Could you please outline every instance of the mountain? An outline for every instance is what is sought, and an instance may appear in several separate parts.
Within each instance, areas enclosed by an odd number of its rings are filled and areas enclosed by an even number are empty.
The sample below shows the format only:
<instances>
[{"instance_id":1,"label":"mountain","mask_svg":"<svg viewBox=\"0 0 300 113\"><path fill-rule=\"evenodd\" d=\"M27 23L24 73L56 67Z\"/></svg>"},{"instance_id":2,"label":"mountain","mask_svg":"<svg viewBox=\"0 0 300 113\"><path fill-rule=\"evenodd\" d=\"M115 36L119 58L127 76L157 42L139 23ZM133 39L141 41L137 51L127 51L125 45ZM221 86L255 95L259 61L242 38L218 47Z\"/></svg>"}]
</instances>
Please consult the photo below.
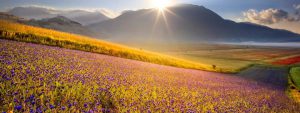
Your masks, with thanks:
<instances>
[{"instance_id":1,"label":"mountain","mask_svg":"<svg viewBox=\"0 0 300 113\"><path fill-rule=\"evenodd\" d=\"M12 9L7 12L7 13L20 17L28 19L36 19L51 18L57 16L58 12L59 13L61 12L53 9L44 8L40 7L16 7Z\"/></svg>"},{"instance_id":2,"label":"mountain","mask_svg":"<svg viewBox=\"0 0 300 113\"><path fill-rule=\"evenodd\" d=\"M57 16L63 16L68 18L74 21L78 22L83 25L87 25L101 22L102 21L110 19L110 18L98 11L90 12L91 11L79 10L60 10L48 8L32 6L28 7L16 7L8 11L7 13L20 17L28 19L34 19L38 20L46 18L53 18Z\"/></svg>"},{"instance_id":3,"label":"mountain","mask_svg":"<svg viewBox=\"0 0 300 113\"><path fill-rule=\"evenodd\" d=\"M12 21L14 22L25 21L25 19L24 18L20 18L16 16L3 12L0 12L0 19Z\"/></svg>"},{"instance_id":4,"label":"mountain","mask_svg":"<svg viewBox=\"0 0 300 113\"><path fill-rule=\"evenodd\" d=\"M50 29L52 29L65 32L82 35L93 37L103 37L103 35L99 33L94 32L88 28L87 28L79 23L69 19L63 16L59 16L51 18L42 19L40 20L30 19L30 20L22 18L9 14L1 12L0 13L0 19L5 20L16 22L33 26L35 26Z\"/></svg>"},{"instance_id":5,"label":"mountain","mask_svg":"<svg viewBox=\"0 0 300 113\"><path fill-rule=\"evenodd\" d=\"M143 43L182 43L186 42L190 43L201 42L244 42L248 41L261 42L265 42L300 41L300 35L289 31L269 28L269 27L258 25L250 23L239 23L232 21L224 19L220 16L214 12L202 6L186 4L179 5L170 7L166 11L162 12L155 9L145 9L134 11L127 11L118 17L113 19L90 25L88 27L95 31L100 32L107 33L111 38L111 40L121 42L132 43L136 42Z\"/></svg>"},{"instance_id":6,"label":"mountain","mask_svg":"<svg viewBox=\"0 0 300 113\"><path fill-rule=\"evenodd\" d=\"M94 32L83 26L79 23L69 19L63 16L56 16L58 17L44 19L38 20L31 19L25 23L29 25L36 26L50 29L54 29L60 31L72 33L77 34L88 36L95 37L99 37L99 34L97 34Z\"/></svg>"},{"instance_id":7,"label":"mountain","mask_svg":"<svg viewBox=\"0 0 300 113\"><path fill-rule=\"evenodd\" d=\"M59 15L62 15L82 24L82 25L86 25L102 22L102 21L110 19L110 18L106 16L100 12L91 12L80 10L71 10L73 11L69 11L61 14Z\"/></svg>"}]
</instances>

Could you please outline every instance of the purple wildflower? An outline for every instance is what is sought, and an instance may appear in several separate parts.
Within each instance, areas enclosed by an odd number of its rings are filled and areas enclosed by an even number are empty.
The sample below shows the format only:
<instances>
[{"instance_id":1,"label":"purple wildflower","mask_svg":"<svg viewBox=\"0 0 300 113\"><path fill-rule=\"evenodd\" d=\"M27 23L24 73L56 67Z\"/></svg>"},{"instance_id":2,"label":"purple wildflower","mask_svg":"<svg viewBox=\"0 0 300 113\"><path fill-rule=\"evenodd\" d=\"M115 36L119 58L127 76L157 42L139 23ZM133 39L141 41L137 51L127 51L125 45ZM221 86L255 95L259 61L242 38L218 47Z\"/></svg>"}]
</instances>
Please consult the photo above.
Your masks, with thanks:
<instances>
[{"instance_id":1,"label":"purple wildflower","mask_svg":"<svg viewBox=\"0 0 300 113\"><path fill-rule=\"evenodd\" d=\"M11 69L11 75L14 76L15 76L15 70L13 69Z\"/></svg>"},{"instance_id":2,"label":"purple wildflower","mask_svg":"<svg viewBox=\"0 0 300 113\"><path fill-rule=\"evenodd\" d=\"M31 73L29 69L26 69L26 73L28 74L32 74Z\"/></svg>"},{"instance_id":3,"label":"purple wildflower","mask_svg":"<svg viewBox=\"0 0 300 113\"><path fill-rule=\"evenodd\" d=\"M50 106L50 109L54 109L56 107L54 105L50 104L49 108Z\"/></svg>"},{"instance_id":4,"label":"purple wildflower","mask_svg":"<svg viewBox=\"0 0 300 113\"><path fill-rule=\"evenodd\" d=\"M21 111L22 107L21 105L18 105L14 107L15 109L19 111L20 109Z\"/></svg>"},{"instance_id":5,"label":"purple wildflower","mask_svg":"<svg viewBox=\"0 0 300 113\"><path fill-rule=\"evenodd\" d=\"M30 109L30 113L35 113L33 109Z\"/></svg>"},{"instance_id":6,"label":"purple wildflower","mask_svg":"<svg viewBox=\"0 0 300 113\"><path fill-rule=\"evenodd\" d=\"M35 96L33 95L32 94L29 98L30 100L34 100Z\"/></svg>"},{"instance_id":7,"label":"purple wildflower","mask_svg":"<svg viewBox=\"0 0 300 113\"><path fill-rule=\"evenodd\" d=\"M36 112L38 113L42 113L43 112L39 106L37 109L36 107Z\"/></svg>"}]
</instances>

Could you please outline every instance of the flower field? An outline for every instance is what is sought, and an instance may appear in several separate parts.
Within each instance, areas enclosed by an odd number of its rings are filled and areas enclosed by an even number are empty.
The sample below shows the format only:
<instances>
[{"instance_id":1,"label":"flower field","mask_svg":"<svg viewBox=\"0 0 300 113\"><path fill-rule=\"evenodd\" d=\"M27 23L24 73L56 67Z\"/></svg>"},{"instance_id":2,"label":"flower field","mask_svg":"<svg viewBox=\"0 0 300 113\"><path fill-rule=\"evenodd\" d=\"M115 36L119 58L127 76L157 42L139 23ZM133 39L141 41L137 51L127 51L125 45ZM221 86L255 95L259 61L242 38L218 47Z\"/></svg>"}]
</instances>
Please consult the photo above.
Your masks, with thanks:
<instances>
[{"instance_id":1,"label":"flower field","mask_svg":"<svg viewBox=\"0 0 300 113\"><path fill-rule=\"evenodd\" d=\"M272 63L272 64L283 65L288 65L295 64L300 62L300 56L295 56L297 57L293 57L279 60Z\"/></svg>"},{"instance_id":2,"label":"flower field","mask_svg":"<svg viewBox=\"0 0 300 113\"><path fill-rule=\"evenodd\" d=\"M233 112L231 113L244 112L267 113L274 112L296 112L300 111L300 105L289 99L282 90L260 83L225 74L171 67L137 61L115 57L86 52L34 44L4 40L0 40L0 112L30 112L28 113L41 112L102 112L106 113L113 112L159 112L163 113L176 112Z\"/></svg>"}]
</instances>

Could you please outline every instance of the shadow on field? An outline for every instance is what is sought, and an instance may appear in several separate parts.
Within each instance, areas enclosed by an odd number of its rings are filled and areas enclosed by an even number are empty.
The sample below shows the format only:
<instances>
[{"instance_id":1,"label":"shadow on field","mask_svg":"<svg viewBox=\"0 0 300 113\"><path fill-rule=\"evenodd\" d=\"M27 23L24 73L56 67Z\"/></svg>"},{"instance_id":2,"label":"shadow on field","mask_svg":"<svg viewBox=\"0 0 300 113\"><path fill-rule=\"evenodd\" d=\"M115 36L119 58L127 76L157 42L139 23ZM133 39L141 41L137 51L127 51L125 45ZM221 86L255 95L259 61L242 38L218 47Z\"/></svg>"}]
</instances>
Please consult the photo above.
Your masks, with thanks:
<instances>
[{"instance_id":1,"label":"shadow on field","mask_svg":"<svg viewBox=\"0 0 300 113\"><path fill-rule=\"evenodd\" d=\"M248 79L255 80L255 81L270 85L273 88L285 90L288 85L288 78L289 68L287 67L269 67L265 66L255 65L235 75Z\"/></svg>"}]
</instances>

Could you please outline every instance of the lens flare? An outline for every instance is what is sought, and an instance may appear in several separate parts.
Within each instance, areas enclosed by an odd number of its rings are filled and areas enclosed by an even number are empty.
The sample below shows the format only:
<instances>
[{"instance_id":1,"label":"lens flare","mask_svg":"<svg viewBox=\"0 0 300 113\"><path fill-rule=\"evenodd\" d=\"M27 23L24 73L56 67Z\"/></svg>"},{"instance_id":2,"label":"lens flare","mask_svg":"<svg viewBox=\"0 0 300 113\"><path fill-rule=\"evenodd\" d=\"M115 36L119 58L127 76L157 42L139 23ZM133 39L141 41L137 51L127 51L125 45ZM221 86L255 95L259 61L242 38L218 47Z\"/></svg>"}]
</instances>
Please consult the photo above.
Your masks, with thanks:
<instances>
[{"instance_id":1,"label":"lens flare","mask_svg":"<svg viewBox=\"0 0 300 113\"><path fill-rule=\"evenodd\" d=\"M172 5L172 0L152 0L152 3L153 7L154 7L160 10L163 10L167 7L171 5Z\"/></svg>"}]
</instances>

